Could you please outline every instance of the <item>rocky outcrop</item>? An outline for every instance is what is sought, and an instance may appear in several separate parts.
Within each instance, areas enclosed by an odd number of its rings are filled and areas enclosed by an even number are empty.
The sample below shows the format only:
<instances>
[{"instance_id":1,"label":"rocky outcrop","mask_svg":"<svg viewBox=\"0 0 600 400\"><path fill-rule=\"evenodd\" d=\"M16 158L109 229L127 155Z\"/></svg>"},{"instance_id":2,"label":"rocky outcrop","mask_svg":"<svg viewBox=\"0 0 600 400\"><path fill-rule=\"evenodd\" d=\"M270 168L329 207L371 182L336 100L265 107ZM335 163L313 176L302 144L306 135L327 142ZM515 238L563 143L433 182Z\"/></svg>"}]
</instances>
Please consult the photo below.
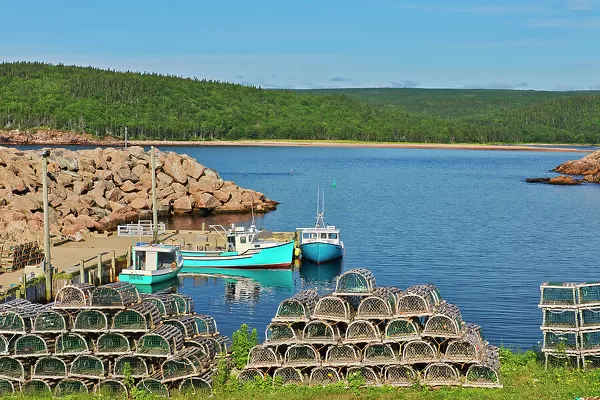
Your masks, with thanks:
<instances>
[{"instance_id":1,"label":"rocky outcrop","mask_svg":"<svg viewBox=\"0 0 600 400\"><path fill-rule=\"evenodd\" d=\"M125 149L111 148L75 151L63 149L51 149L48 167L51 234L71 236L81 232L114 230L118 224L147 216L152 212L150 154L138 146ZM194 158L172 152L157 152L157 204L160 212L183 213L199 212L203 214L239 212L266 212L276 208L277 202L268 199L262 193L242 188L232 182L222 180L217 172L200 164ZM39 152L0 147L0 240L15 240L22 241L39 240L43 223L41 156Z\"/></svg>"},{"instance_id":2,"label":"rocky outcrop","mask_svg":"<svg viewBox=\"0 0 600 400\"><path fill-rule=\"evenodd\" d=\"M54 145L122 145L123 141L109 136L99 139L92 136L93 135L74 132L53 130L40 129L33 131L10 130L6 131L0 130L0 145L17 144L31 144Z\"/></svg>"},{"instance_id":3,"label":"rocky outcrop","mask_svg":"<svg viewBox=\"0 0 600 400\"><path fill-rule=\"evenodd\" d=\"M562 174L575 175L584 175L585 182L600 183L600 150L589 154L578 160L574 160L568 161L556 167L554 171Z\"/></svg>"}]
</instances>

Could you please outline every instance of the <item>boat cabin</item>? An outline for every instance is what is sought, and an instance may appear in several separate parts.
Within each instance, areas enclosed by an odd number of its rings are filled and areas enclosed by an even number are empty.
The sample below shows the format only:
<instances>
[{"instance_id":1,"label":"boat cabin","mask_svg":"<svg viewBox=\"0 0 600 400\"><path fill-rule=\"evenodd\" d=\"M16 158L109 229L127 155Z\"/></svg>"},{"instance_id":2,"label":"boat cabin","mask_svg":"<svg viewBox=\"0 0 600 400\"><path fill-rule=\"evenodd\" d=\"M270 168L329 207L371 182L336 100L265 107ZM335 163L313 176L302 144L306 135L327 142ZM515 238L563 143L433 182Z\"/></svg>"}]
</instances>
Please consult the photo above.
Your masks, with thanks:
<instances>
[{"instance_id":1,"label":"boat cabin","mask_svg":"<svg viewBox=\"0 0 600 400\"><path fill-rule=\"evenodd\" d=\"M140 246L136 246L132 249L133 253L133 263L131 267L132 270L139 270L154 271L166 269L173 270L173 263L178 266L182 261L182 257L177 247L172 246L152 245L144 245Z\"/></svg>"},{"instance_id":2,"label":"boat cabin","mask_svg":"<svg viewBox=\"0 0 600 400\"><path fill-rule=\"evenodd\" d=\"M328 226L326 227L301 228L301 244L314 243L312 242L335 244L340 244L340 230L333 226Z\"/></svg>"},{"instance_id":3,"label":"boat cabin","mask_svg":"<svg viewBox=\"0 0 600 400\"><path fill-rule=\"evenodd\" d=\"M244 227L237 227L233 226L229 230L226 236L227 242L227 251L242 253L250 249L261 248L261 244L256 241L258 233L254 225L247 229Z\"/></svg>"}]
</instances>

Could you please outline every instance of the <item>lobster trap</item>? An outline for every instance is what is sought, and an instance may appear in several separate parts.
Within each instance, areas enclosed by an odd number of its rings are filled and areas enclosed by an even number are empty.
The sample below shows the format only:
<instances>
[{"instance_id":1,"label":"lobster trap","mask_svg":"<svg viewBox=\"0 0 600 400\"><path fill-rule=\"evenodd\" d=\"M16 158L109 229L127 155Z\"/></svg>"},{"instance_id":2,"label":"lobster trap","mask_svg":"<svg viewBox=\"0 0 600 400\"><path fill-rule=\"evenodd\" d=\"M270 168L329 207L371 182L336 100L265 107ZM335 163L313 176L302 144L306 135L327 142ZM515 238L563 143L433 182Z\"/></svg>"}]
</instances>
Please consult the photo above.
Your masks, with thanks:
<instances>
[{"instance_id":1,"label":"lobster trap","mask_svg":"<svg viewBox=\"0 0 600 400\"><path fill-rule=\"evenodd\" d=\"M386 343L369 343L364 347L363 352L363 365L384 365L395 364L399 362L399 346Z\"/></svg>"},{"instance_id":2,"label":"lobster trap","mask_svg":"<svg viewBox=\"0 0 600 400\"><path fill-rule=\"evenodd\" d=\"M336 369L331 367L317 367L312 369L309 379L309 386L325 386L337 383L341 381L342 379L340 375Z\"/></svg>"},{"instance_id":3,"label":"lobster trap","mask_svg":"<svg viewBox=\"0 0 600 400\"><path fill-rule=\"evenodd\" d=\"M265 375L261 370L253 368L247 368L241 371L237 377L238 381L243 384L259 381L260 382L264 381Z\"/></svg>"},{"instance_id":4,"label":"lobster trap","mask_svg":"<svg viewBox=\"0 0 600 400\"><path fill-rule=\"evenodd\" d=\"M581 353L578 349L578 351L561 350L562 351L548 350L543 350L545 361L545 368L552 367L563 367L580 368L581 357Z\"/></svg>"},{"instance_id":5,"label":"lobster trap","mask_svg":"<svg viewBox=\"0 0 600 400\"><path fill-rule=\"evenodd\" d=\"M284 359L285 363L284 364L288 366L301 367L318 366L321 362L321 358L319 353L314 347L310 345L300 344L296 344L291 346L286 350Z\"/></svg>"},{"instance_id":6,"label":"lobster trap","mask_svg":"<svg viewBox=\"0 0 600 400\"><path fill-rule=\"evenodd\" d=\"M55 297L55 301L53 305L53 309L81 309L89 307L91 304L92 291L96 288L92 285L83 283L81 284L70 284L65 286L58 291Z\"/></svg>"},{"instance_id":7,"label":"lobster trap","mask_svg":"<svg viewBox=\"0 0 600 400\"><path fill-rule=\"evenodd\" d=\"M17 338L14 343L13 356L16 357L37 357L49 355L54 352L54 348L55 340L51 339L47 339L35 334L26 334Z\"/></svg>"},{"instance_id":8,"label":"lobster trap","mask_svg":"<svg viewBox=\"0 0 600 400\"><path fill-rule=\"evenodd\" d=\"M344 340L345 343L360 343L376 341L382 341L382 333L379 325L374 323L370 321L362 320L355 320L349 324L347 328Z\"/></svg>"},{"instance_id":9,"label":"lobster trap","mask_svg":"<svg viewBox=\"0 0 600 400\"><path fill-rule=\"evenodd\" d=\"M553 309L545 308L542 310L543 316L542 329L561 330L576 330L580 328L578 310L574 309Z\"/></svg>"},{"instance_id":10,"label":"lobster trap","mask_svg":"<svg viewBox=\"0 0 600 400\"><path fill-rule=\"evenodd\" d=\"M107 373L106 367L102 359L93 355L84 354L76 357L71 365L69 376L73 377L95 379L100 379L105 377Z\"/></svg>"},{"instance_id":11,"label":"lobster trap","mask_svg":"<svg viewBox=\"0 0 600 400\"><path fill-rule=\"evenodd\" d=\"M600 282L586 283L577 285L577 296L579 304L587 307L591 307L600 306Z\"/></svg>"},{"instance_id":12,"label":"lobster trap","mask_svg":"<svg viewBox=\"0 0 600 400\"><path fill-rule=\"evenodd\" d=\"M99 286L92 291L90 306L99 309L121 309L139 302L139 294L135 286L127 282L115 282L100 286Z\"/></svg>"},{"instance_id":13,"label":"lobster trap","mask_svg":"<svg viewBox=\"0 0 600 400\"><path fill-rule=\"evenodd\" d=\"M198 315L194 316L198 334L205 336L209 336L214 335L218 333L217 325L215 320L213 317L206 315Z\"/></svg>"},{"instance_id":14,"label":"lobster trap","mask_svg":"<svg viewBox=\"0 0 600 400\"><path fill-rule=\"evenodd\" d=\"M464 336L459 339L455 339L448 342L443 360L458 363L471 363L480 361L485 353L486 343L480 336L480 330L478 326L467 324Z\"/></svg>"},{"instance_id":15,"label":"lobster trap","mask_svg":"<svg viewBox=\"0 0 600 400\"><path fill-rule=\"evenodd\" d=\"M304 343L325 344L334 344L340 341L341 337L340 330L336 324L330 324L324 321L314 320L306 324L302 334L302 340Z\"/></svg>"},{"instance_id":16,"label":"lobster trap","mask_svg":"<svg viewBox=\"0 0 600 400\"><path fill-rule=\"evenodd\" d=\"M57 357L51 357L45 357L38 359L34 366L32 377L42 379L59 379L66 378L68 374L68 369L67 365L64 360Z\"/></svg>"},{"instance_id":17,"label":"lobster trap","mask_svg":"<svg viewBox=\"0 0 600 400\"><path fill-rule=\"evenodd\" d=\"M410 286L406 291L399 296L397 310L398 316L411 317L431 316L433 313L436 306L442 302L441 296L435 285L431 284Z\"/></svg>"},{"instance_id":18,"label":"lobster trap","mask_svg":"<svg viewBox=\"0 0 600 400\"><path fill-rule=\"evenodd\" d=\"M404 344L402 355L402 362L407 364L428 363L433 363L440 360L440 355L436 346L429 342L424 340L414 340Z\"/></svg>"},{"instance_id":19,"label":"lobster trap","mask_svg":"<svg viewBox=\"0 0 600 400\"><path fill-rule=\"evenodd\" d=\"M579 343L575 342L576 344L580 344L580 348L582 353L595 353L600 351L600 331L584 331L579 333ZM573 335L573 333L565 333L565 335ZM561 348L565 346L562 344ZM572 343L570 340L568 343ZM568 348L571 349L570 345Z\"/></svg>"},{"instance_id":20,"label":"lobster trap","mask_svg":"<svg viewBox=\"0 0 600 400\"><path fill-rule=\"evenodd\" d=\"M163 321L163 324L172 326L178 329L182 334L186 338L190 338L195 336L199 333L198 330L197 318L189 315L179 315L170 318Z\"/></svg>"},{"instance_id":21,"label":"lobster trap","mask_svg":"<svg viewBox=\"0 0 600 400\"><path fill-rule=\"evenodd\" d=\"M100 396L106 395L111 398L123 396L127 396L128 392L127 388L124 383L118 380L114 379L107 379L103 380L100 380L97 386L97 391Z\"/></svg>"},{"instance_id":22,"label":"lobster trap","mask_svg":"<svg viewBox=\"0 0 600 400\"><path fill-rule=\"evenodd\" d=\"M600 307L593 308L584 308L579 308L579 328L583 330L596 330L600 329Z\"/></svg>"},{"instance_id":23,"label":"lobster trap","mask_svg":"<svg viewBox=\"0 0 600 400\"><path fill-rule=\"evenodd\" d=\"M448 303L441 303L432 316L426 322L421 336L448 338L460 338L463 334L461 331L463 322L461 314L459 309L456 305Z\"/></svg>"},{"instance_id":24,"label":"lobster trap","mask_svg":"<svg viewBox=\"0 0 600 400\"><path fill-rule=\"evenodd\" d=\"M420 334L423 329L419 320L415 318L396 318L387 323L384 336L384 341L395 342L402 342L414 340L420 338Z\"/></svg>"},{"instance_id":25,"label":"lobster trap","mask_svg":"<svg viewBox=\"0 0 600 400\"><path fill-rule=\"evenodd\" d=\"M357 375L362 377L366 386L372 386L380 384L380 379L378 375L373 368L366 366L354 366L348 368L346 372L346 380L350 381L353 377Z\"/></svg>"},{"instance_id":26,"label":"lobster trap","mask_svg":"<svg viewBox=\"0 0 600 400\"><path fill-rule=\"evenodd\" d=\"M408 387L412 386L418 382L418 373L411 366L407 365L387 365L384 370L384 380L385 384L393 386L402 387Z\"/></svg>"},{"instance_id":27,"label":"lobster trap","mask_svg":"<svg viewBox=\"0 0 600 400\"><path fill-rule=\"evenodd\" d=\"M32 329L32 333L46 334L53 333L62 333L67 331L72 328L72 317L66 312L58 309L56 310L47 310L40 313L35 317Z\"/></svg>"},{"instance_id":28,"label":"lobster trap","mask_svg":"<svg viewBox=\"0 0 600 400\"><path fill-rule=\"evenodd\" d=\"M9 354L9 343L8 341L4 336L0 335L0 355L5 355Z\"/></svg>"},{"instance_id":29,"label":"lobster trap","mask_svg":"<svg viewBox=\"0 0 600 400\"><path fill-rule=\"evenodd\" d=\"M212 365L208 360L208 358L199 353L198 349L190 348L182 351L174 358L164 361L161 366L162 382L170 382L196 376L203 372L209 372Z\"/></svg>"},{"instance_id":30,"label":"lobster trap","mask_svg":"<svg viewBox=\"0 0 600 400\"><path fill-rule=\"evenodd\" d=\"M212 396L212 387L209 378L194 377L190 377L183 380L179 386L179 393L186 395L194 395L199 394L205 396Z\"/></svg>"},{"instance_id":31,"label":"lobster trap","mask_svg":"<svg viewBox=\"0 0 600 400\"><path fill-rule=\"evenodd\" d=\"M348 271L339 276L336 280L336 288L334 295L348 296L363 295L368 295L372 294L376 287L376 281L374 275L370 270L363 268L357 268Z\"/></svg>"},{"instance_id":32,"label":"lobster trap","mask_svg":"<svg viewBox=\"0 0 600 400\"><path fill-rule=\"evenodd\" d=\"M184 343L185 347L193 347L198 349L204 354L212 358L217 354L217 350L214 346L214 342L207 338L201 337L194 337L196 338L187 339Z\"/></svg>"},{"instance_id":33,"label":"lobster trap","mask_svg":"<svg viewBox=\"0 0 600 400\"><path fill-rule=\"evenodd\" d=\"M293 296L281 302L278 307L275 317L273 318L273 322L294 322L309 321L319 298L318 293L314 290L304 290L297 293Z\"/></svg>"},{"instance_id":34,"label":"lobster trap","mask_svg":"<svg viewBox=\"0 0 600 400\"><path fill-rule=\"evenodd\" d=\"M468 387L499 388L503 387L501 386L499 373L500 365L498 348L490 345L486 352L486 354L481 363L471 365L467 371L463 385L463 386Z\"/></svg>"},{"instance_id":35,"label":"lobster trap","mask_svg":"<svg viewBox=\"0 0 600 400\"><path fill-rule=\"evenodd\" d=\"M20 360L10 356L0 356L0 378L13 380L14 381L23 382L30 378L31 367L29 363L24 360Z\"/></svg>"},{"instance_id":36,"label":"lobster trap","mask_svg":"<svg viewBox=\"0 0 600 400\"><path fill-rule=\"evenodd\" d=\"M297 343L301 340L302 336L302 331L294 328L292 324L280 322L271 322L267 327L265 331L265 342L271 344L292 344Z\"/></svg>"},{"instance_id":37,"label":"lobster trap","mask_svg":"<svg viewBox=\"0 0 600 400\"><path fill-rule=\"evenodd\" d=\"M544 282L540 287L540 302L539 307L546 308L546 307L561 308L576 308L578 303L577 295L578 287L578 283L566 282Z\"/></svg>"},{"instance_id":38,"label":"lobster trap","mask_svg":"<svg viewBox=\"0 0 600 400\"><path fill-rule=\"evenodd\" d=\"M430 386L457 386L461 385L460 374L456 367L448 363L431 363L424 370L421 382Z\"/></svg>"},{"instance_id":39,"label":"lobster trap","mask_svg":"<svg viewBox=\"0 0 600 400\"><path fill-rule=\"evenodd\" d=\"M99 310L85 309L78 313L75 319L74 325L72 331L75 332L104 332L108 331L109 327L109 317L104 312Z\"/></svg>"},{"instance_id":40,"label":"lobster trap","mask_svg":"<svg viewBox=\"0 0 600 400\"><path fill-rule=\"evenodd\" d=\"M96 344L96 348L95 353L99 355L117 355L130 354L133 350L129 339L124 335L120 333L104 333L97 338Z\"/></svg>"},{"instance_id":41,"label":"lobster trap","mask_svg":"<svg viewBox=\"0 0 600 400\"><path fill-rule=\"evenodd\" d=\"M136 353L140 355L159 357L167 357L175 355L180 350L184 347L184 337L180 330L170 325L160 325L159 327L148 333L142 336L136 344Z\"/></svg>"},{"instance_id":42,"label":"lobster trap","mask_svg":"<svg viewBox=\"0 0 600 400\"><path fill-rule=\"evenodd\" d=\"M398 288L392 287L379 287L374 290L373 295L363 298L359 305L356 316L361 319L391 319L396 312L399 294L400 296L402 292Z\"/></svg>"},{"instance_id":43,"label":"lobster trap","mask_svg":"<svg viewBox=\"0 0 600 400\"><path fill-rule=\"evenodd\" d=\"M76 333L69 333L64 333L58 336L55 345L55 353L63 356L68 355L73 355L86 354L90 353L93 347L91 340L80 335Z\"/></svg>"},{"instance_id":44,"label":"lobster trap","mask_svg":"<svg viewBox=\"0 0 600 400\"><path fill-rule=\"evenodd\" d=\"M30 331L33 325L33 320L38 313L39 310L23 308L16 308L0 312L0 334L10 335L19 334L24 334Z\"/></svg>"},{"instance_id":45,"label":"lobster trap","mask_svg":"<svg viewBox=\"0 0 600 400\"><path fill-rule=\"evenodd\" d=\"M559 331L557 332L547 330L543 332L543 345L542 349L552 351L574 350L578 350L581 348L580 343L580 337L578 332ZM598 344L600 347L600 342Z\"/></svg>"},{"instance_id":46,"label":"lobster trap","mask_svg":"<svg viewBox=\"0 0 600 400\"><path fill-rule=\"evenodd\" d=\"M318 300L314 310L313 316L320 319L341 322L349 322L353 317L355 312L354 309L348 301L342 297L340 297L333 295L328 295Z\"/></svg>"},{"instance_id":47,"label":"lobster trap","mask_svg":"<svg viewBox=\"0 0 600 400\"><path fill-rule=\"evenodd\" d=\"M282 365L282 359L278 352L274 348L267 346L262 345L258 345L253 347L250 351L248 357L248 367L259 368L263 367L268 368L280 366Z\"/></svg>"},{"instance_id":48,"label":"lobster trap","mask_svg":"<svg viewBox=\"0 0 600 400\"><path fill-rule=\"evenodd\" d=\"M20 390L20 386L15 382L13 382L7 379L0 378L0 396L9 396L13 394L16 390Z\"/></svg>"},{"instance_id":49,"label":"lobster trap","mask_svg":"<svg viewBox=\"0 0 600 400\"><path fill-rule=\"evenodd\" d=\"M347 366L353 366L360 365L362 360L362 354L359 348L353 345L348 344L346 345L337 345L328 347L326 354L325 364L332 366L342 367Z\"/></svg>"},{"instance_id":50,"label":"lobster trap","mask_svg":"<svg viewBox=\"0 0 600 400\"><path fill-rule=\"evenodd\" d=\"M113 366L112 377L117 378L126 378L128 374L126 373L125 369L125 365L128 364L130 369L130 374L131 378L144 378L149 376L152 371L150 370L146 361L143 357L129 355L125 355L117 358L114 362Z\"/></svg>"},{"instance_id":51,"label":"lobster trap","mask_svg":"<svg viewBox=\"0 0 600 400\"><path fill-rule=\"evenodd\" d=\"M53 383L39 379L32 379L23 383L21 391L26 394L33 395L47 395L52 393L52 389L54 385Z\"/></svg>"},{"instance_id":52,"label":"lobster trap","mask_svg":"<svg viewBox=\"0 0 600 400\"><path fill-rule=\"evenodd\" d=\"M189 296L184 294L178 293L174 293L169 295L174 299L177 309L177 314L194 314L194 304L193 299Z\"/></svg>"},{"instance_id":53,"label":"lobster trap","mask_svg":"<svg viewBox=\"0 0 600 400\"><path fill-rule=\"evenodd\" d=\"M284 385L295 384L299 385L305 383L305 377L299 369L289 366L281 367L276 369L274 373L273 378L274 384L279 384Z\"/></svg>"},{"instance_id":54,"label":"lobster trap","mask_svg":"<svg viewBox=\"0 0 600 400\"><path fill-rule=\"evenodd\" d=\"M159 379L153 378L147 378L140 381L135 387L140 390L148 393L155 396L164 397L169 397L169 391L166 385L163 384Z\"/></svg>"},{"instance_id":55,"label":"lobster trap","mask_svg":"<svg viewBox=\"0 0 600 400\"><path fill-rule=\"evenodd\" d=\"M231 341L227 336L221 335L220 334L215 336L207 338L208 341L211 342L217 354L218 355L222 354L226 354L230 351L228 350L231 345Z\"/></svg>"},{"instance_id":56,"label":"lobster trap","mask_svg":"<svg viewBox=\"0 0 600 400\"><path fill-rule=\"evenodd\" d=\"M169 317L178 314L178 307L177 303L175 299L172 295L166 294L155 294L153 295L145 296L142 298L142 302L147 303L151 303L155 305L159 311L160 315L163 317Z\"/></svg>"},{"instance_id":57,"label":"lobster trap","mask_svg":"<svg viewBox=\"0 0 600 400\"><path fill-rule=\"evenodd\" d=\"M66 378L59 381L54 390L55 396L60 396L82 394L93 393L94 385L90 380L78 379Z\"/></svg>"},{"instance_id":58,"label":"lobster trap","mask_svg":"<svg viewBox=\"0 0 600 400\"><path fill-rule=\"evenodd\" d=\"M158 325L161 320L160 312L154 304L146 302L136 304L130 308L122 310L116 313L112 321L110 330L113 332L147 332Z\"/></svg>"}]
</instances>

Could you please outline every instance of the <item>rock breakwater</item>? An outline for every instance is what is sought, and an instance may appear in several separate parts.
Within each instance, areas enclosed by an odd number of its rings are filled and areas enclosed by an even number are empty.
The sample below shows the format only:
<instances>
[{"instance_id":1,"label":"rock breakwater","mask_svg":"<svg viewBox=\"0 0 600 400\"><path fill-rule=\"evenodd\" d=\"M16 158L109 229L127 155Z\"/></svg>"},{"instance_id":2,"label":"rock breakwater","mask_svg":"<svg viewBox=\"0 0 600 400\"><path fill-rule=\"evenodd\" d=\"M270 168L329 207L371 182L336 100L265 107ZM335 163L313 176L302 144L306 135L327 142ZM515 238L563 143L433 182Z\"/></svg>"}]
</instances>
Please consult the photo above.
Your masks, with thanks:
<instances>
[{"instance_id":1,"label":"rock breakwater","mask_svg":"<svg viewBox=\"0 0 600 400\"><path fill-rule=\"evenodd\" d=\"M140 147L132 147L125 149L109 148L75 151L64 149L51 149L48 166L51 235L71 237L93 231L107 231L115 229L118 224L150 215L152 208L150 154ZM197 212L204 214L217 213L243 213L252 211L265 212L275 209L278 203L265 197L262 193L242 188L230 181L223 180L215 170L206 167L187 155L157 151L156 163L157 189L157 200L159 211L179 214ZM22 151L12 148L0 147L0 240L19 241L40 240L43 226L43 213L41 155L35 151Z\"/></svg>"},{"instance_id":2,"label":"rock breakwater","mask_svg":"<svg viewBox=\"0 0 600 400\"><path fill-rule=\"evenodd\" d=\"M585 182L594 183L600 183L600 149L580 159L567 161L554 168L553 171L567 176L559 176L551 178L530 178L526 179L526 182L533 183L542 183L558 185L578 185ZM583 175L583 179L575 179L572 175Z\"/></svg>"}]
</instances>

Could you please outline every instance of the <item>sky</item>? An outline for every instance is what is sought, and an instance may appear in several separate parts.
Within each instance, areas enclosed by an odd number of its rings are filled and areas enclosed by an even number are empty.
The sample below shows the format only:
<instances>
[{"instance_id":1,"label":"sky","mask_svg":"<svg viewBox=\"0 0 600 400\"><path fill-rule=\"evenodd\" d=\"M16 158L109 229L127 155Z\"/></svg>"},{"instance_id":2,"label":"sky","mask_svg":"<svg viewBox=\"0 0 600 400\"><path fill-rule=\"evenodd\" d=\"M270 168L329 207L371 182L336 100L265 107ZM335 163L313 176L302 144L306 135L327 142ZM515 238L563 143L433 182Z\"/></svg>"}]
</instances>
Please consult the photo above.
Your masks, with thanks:
<instances>
[{"instance_id":1,"label":"sky","mask_svg":"<svg viewBox=\"0 0 600 400\"><path fill-rule=\"evenodd\" d=\"M104 1L38 0L18 1L0 0L0 61L37 61L100 67L118 70L148 71L187 77L195 77L272 88L409 87L432 88L481 88L559 90L600 90L600 0L368 0L324 0L272 1L262 0L172 1L139 0Z\"/></svg>"}]
</instances>

